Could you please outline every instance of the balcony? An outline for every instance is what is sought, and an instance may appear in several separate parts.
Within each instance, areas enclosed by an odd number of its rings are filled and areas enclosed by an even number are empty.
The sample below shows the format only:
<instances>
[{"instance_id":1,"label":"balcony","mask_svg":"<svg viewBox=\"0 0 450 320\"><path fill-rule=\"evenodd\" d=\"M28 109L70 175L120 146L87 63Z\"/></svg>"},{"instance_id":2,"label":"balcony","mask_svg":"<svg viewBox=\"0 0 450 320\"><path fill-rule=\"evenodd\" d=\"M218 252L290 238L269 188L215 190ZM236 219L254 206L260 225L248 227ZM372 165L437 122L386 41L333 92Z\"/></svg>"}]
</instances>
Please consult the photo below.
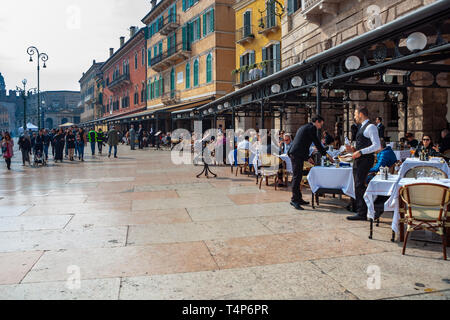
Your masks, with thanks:
<instances>
[{"instance_id":1,"label":"balcony","mask_svg":"<svg viewBox=\"0 0 450 320\"><path fill-rule=\"evenodd\" d=\"M272 32L275 32L279 30L280 26L280 24L279 17L273 14L271 15L265 16L259 20L259 29L258 33L261 34L266 35Z\"/></svg>"},{"instance_id":2,"label":"balcony","mask_svg":"<svg viewBox=\"0 0 450 320\"><path fill-rule=\"evenodd\" d=\"M175 91L164 92L161 98L163 104L167 106L168 105L172 105L178 103L180 100L180 93L181 92L173 90Z\"/></svg>"},{"instance_id":3,"label":"balcony","mask_svg":"<svg viewBox=\"0 0 450 320\"><path fill-rule=\"evenodd\" d=\"M163 22L159 26L159 31L161 35L166 36L171 33L175 31L176 29L180 27L180 16L178 15L173 15L173 14L167 16L163 18Z\"/></svg>"},{"instance_id":4,"label":"balcony","mask_svg":"<svg viewBox=\"0 0 450 320\"><path fill-rule=\"evenodd\" d=\"M241 44L249 43L254 40L255 37L253 33L253 29L251 25L248 25L241 28L236 31L236 43Z\"/></svg>"},{"instance_id":5,"label":"balcony","mask_svg":"<svg viewBox=\"0 0 450 320\"><path fill-rule=\"evenodd\" d=\"M232 81L234 86L240 88L245 86L253 82L261 79L274 73L276 69L275 65L280 60L268 60L266 61L249 66L245 66L239 69L235 70Z\"/></svg>"},{"instance_id":6,"label":"balcony","mask_svg":"<svg viewBox=\"0 0 450 320\"><path fill-rule=\"evenodd\" d=\"M302 0L302 13L308 21L315 23L320 23L320 19L321 15L326 14L331 14L335 16L337 15L339 7L339 3L342 0Z\"/></svg>"},{"instance_id":7,"label":"balcony","mask_svg":"<svg viewBox=\"0 0 450 320\"><path fill-rule=\"evenodd\" d=\"M130 80L130 76L129 73L126 73L119 76L111 81L108 86L108 89L113 90L115 90L122 87L123 86L127 86L131 84Z\"/></svg>"},{"instance_id":8,"label":"balcony","mask_svg":"<svg viewBox=\"0 0 450 320\"><path fill-rule=\"evenodd\" d=\"M155 72L159 72L172 66L178 61L183 60L189 59L191 50L189 43L178 43L175 47L171 47L166 51L159 55L151 59L151 67Z\"/></svg>"}]
</instances>

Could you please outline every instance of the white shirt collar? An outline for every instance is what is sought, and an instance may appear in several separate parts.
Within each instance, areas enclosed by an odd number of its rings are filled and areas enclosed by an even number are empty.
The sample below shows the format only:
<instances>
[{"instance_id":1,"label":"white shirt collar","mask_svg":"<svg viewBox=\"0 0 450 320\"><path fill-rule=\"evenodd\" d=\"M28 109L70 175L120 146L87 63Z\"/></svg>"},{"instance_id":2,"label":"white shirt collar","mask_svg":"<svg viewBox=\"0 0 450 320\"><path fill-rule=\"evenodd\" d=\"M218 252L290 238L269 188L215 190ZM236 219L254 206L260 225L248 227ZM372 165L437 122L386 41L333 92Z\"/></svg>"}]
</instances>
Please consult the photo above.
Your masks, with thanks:
<instances>
[{"instance_id":1,"label":"white shirt collar","mask_svg":"<svg viewBox=\"0 0 450 320\"><path fill-rule=\"evenodd\" d=\"M369 119L365 120L361 125L363 128L366 124L366 123L370 121Z\"/></svg>"}]
</instances>

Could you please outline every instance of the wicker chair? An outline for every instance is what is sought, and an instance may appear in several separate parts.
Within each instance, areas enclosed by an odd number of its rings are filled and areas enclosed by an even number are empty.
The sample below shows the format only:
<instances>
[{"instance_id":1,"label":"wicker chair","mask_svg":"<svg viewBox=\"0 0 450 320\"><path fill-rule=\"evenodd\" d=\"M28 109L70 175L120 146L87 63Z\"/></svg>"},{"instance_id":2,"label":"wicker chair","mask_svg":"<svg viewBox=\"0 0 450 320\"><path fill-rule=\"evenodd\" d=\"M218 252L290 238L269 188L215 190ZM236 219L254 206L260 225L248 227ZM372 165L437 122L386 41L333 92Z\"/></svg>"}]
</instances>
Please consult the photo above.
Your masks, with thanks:
<instances>
[{"instance_id":1,"label":"wicker chair","mask_svg":"<svg viewBox=\"0 0 450 320\"><path fill-rule=\"evenodd\" d=\"M247 170L248 174L249 174L250 171L249 160L250 151L249 150L239 149L237 151L237 167L241 169L240 170L241 174ZM236 169L236 177L238 174L239 169Z\"/></svg>"},{"instance_id":2,"label":"wicker chair","mask_svg":"<svg viewBox=\"0 0 450 320\"><path fill-rule=\"evenodd\" d=\"M407 171L404 177L407 178L416 178L420 170L424 173L421 173L426 177L434 177L443 179L447 179L449 177L448 176L445 172L438 168L429 166L420 166L412 168L411 169Z\"/></svg>"},{"instance_id":3,"label":"wicker chair","mask_svg":"<svg viewBox=\"0 0 450 320\"><path fill-rule=\"evenodd\" d=\"M445 186L437 184L421 183L416 184L407 185L400 189L400 195L406 206L405 222L407 223L407 232L405 236L403 250L402 254L405 255L407 242L409 234L416 230L427 230L436 233L442 237L443 247L443 252L444 260L447 260L446 249L447 245L445 231L446 227L450 227L450 224L446 222L447 218L447 207L450 202L450 189Z\"/></svg>"},{"instance_id":4,"label":"wicker chair","mask_svg":"<svg viewBox=\"0 0 450 320\"><path fill-rule=\"evenodd\" d=\"M277 190L277 187L279 179L279 173L283 174L284 169L280 169L280 165L282 164L282 160L278 157L270 154L263 154L265 155L261 155L260 161L261 161L260 173L261 177L259 184L259 189L261 189L263 180L266 179L266 185L268 185L268 179L272 177L276 178L275 179L275 190Z\"/></svg>"}]
</instances>

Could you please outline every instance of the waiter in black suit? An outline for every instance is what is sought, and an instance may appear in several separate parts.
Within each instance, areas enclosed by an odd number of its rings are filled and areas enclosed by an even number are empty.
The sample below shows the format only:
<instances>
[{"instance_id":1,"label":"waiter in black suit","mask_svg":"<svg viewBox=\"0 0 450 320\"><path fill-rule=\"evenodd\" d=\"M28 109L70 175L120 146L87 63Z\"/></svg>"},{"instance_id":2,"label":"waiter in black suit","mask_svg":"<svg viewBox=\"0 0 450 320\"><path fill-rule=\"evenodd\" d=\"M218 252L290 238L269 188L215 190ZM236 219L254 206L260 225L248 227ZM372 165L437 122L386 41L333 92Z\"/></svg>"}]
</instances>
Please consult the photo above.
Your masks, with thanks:
<instances>
[{"instance_id":1,"label":"waiter in black suit","mask_svg":"<svg viewBox=\"0 0 450 320\"><path fill-rule=\"evenodd\" d=\"M313 142L315 146L320 153L329 157L333 161L324 148L321 143L318 136L318 130L322 129L325 120L320 116L316 116L312 118L312 122L303 126L298 130L291 148L288 153L289 157L291 158L293 170L293 185L292 189L293 195L291 202L291 205L298 210L304 210L300 205L308 205L309 203L303 200L300 187L303 176L303 170L304 162L310 158L310 147Z\"/></svg>"},{"instance_id":2,"label":"waiter in black suit","mask_svg":"<svg viewBox=\"0 0 450 320\"><path fill-rule=\"evenodd\" d=\"M382 118L381 117L377 117L376 120L376 124L380 139L384 139L385 137L385 127L382 122Z\"/></svg>"},{"instance_id":3,"label":"waiter in black suit","mask_svg":"<svg viewBox=\"0 0 450 320\"><path fill-rule=\"evenodd\" d=\"M365 107L358 107L355 111L355 120L358 125L359 129L356 135L356 149L350 146L346 146L348 152L353 152L354 165L353 166L353 173L355 186L356 206L357 214L346 218L349 220L367 220L367 206L363 197L366 190L366 180L370 169L374 163L374 153L375 153L382 149L379 135L377 127L373 124L370 123L368 109Z\"/></svg>"}]
</instances>

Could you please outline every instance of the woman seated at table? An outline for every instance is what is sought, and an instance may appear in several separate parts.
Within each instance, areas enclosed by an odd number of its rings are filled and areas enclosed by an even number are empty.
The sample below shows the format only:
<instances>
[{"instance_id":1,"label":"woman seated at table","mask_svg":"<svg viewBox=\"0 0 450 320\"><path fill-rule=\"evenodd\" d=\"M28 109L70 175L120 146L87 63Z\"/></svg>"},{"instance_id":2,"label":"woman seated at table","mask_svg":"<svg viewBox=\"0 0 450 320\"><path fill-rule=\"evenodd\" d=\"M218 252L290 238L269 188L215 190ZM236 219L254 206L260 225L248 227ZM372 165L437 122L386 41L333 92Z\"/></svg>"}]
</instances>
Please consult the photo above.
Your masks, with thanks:
<instances>
[{"instance_id":1,"label":"woman seated at table","mask_svg":"<svg viewBox=\"0 0 450 320\"><path fill-rule=\"evenodd\" d=\"M397 158L394 152L391 147L386 145L386 143L383 138L382 140L381 138L381 143L383 150L377 154L377 162L374 167L373 167L369 170L369 174L367 180L368 184L379 171L381 167L388 167L388 168L392 166L397 162Z\"/></svg>"},{"instance_id":2,"label":"woman seated at table","mask_svg":"<svg viewBox=\"0 0 450 320\"><path fill-rule=\"evenodd\" d=\"M438 147L434 147L431 137L428 135L424 135L421 142L416 149L415 152L414 156L418 158L422 152L423 151L431 157L443 157L443 156L439 151Z\"/></svg>"}]
</instances>

